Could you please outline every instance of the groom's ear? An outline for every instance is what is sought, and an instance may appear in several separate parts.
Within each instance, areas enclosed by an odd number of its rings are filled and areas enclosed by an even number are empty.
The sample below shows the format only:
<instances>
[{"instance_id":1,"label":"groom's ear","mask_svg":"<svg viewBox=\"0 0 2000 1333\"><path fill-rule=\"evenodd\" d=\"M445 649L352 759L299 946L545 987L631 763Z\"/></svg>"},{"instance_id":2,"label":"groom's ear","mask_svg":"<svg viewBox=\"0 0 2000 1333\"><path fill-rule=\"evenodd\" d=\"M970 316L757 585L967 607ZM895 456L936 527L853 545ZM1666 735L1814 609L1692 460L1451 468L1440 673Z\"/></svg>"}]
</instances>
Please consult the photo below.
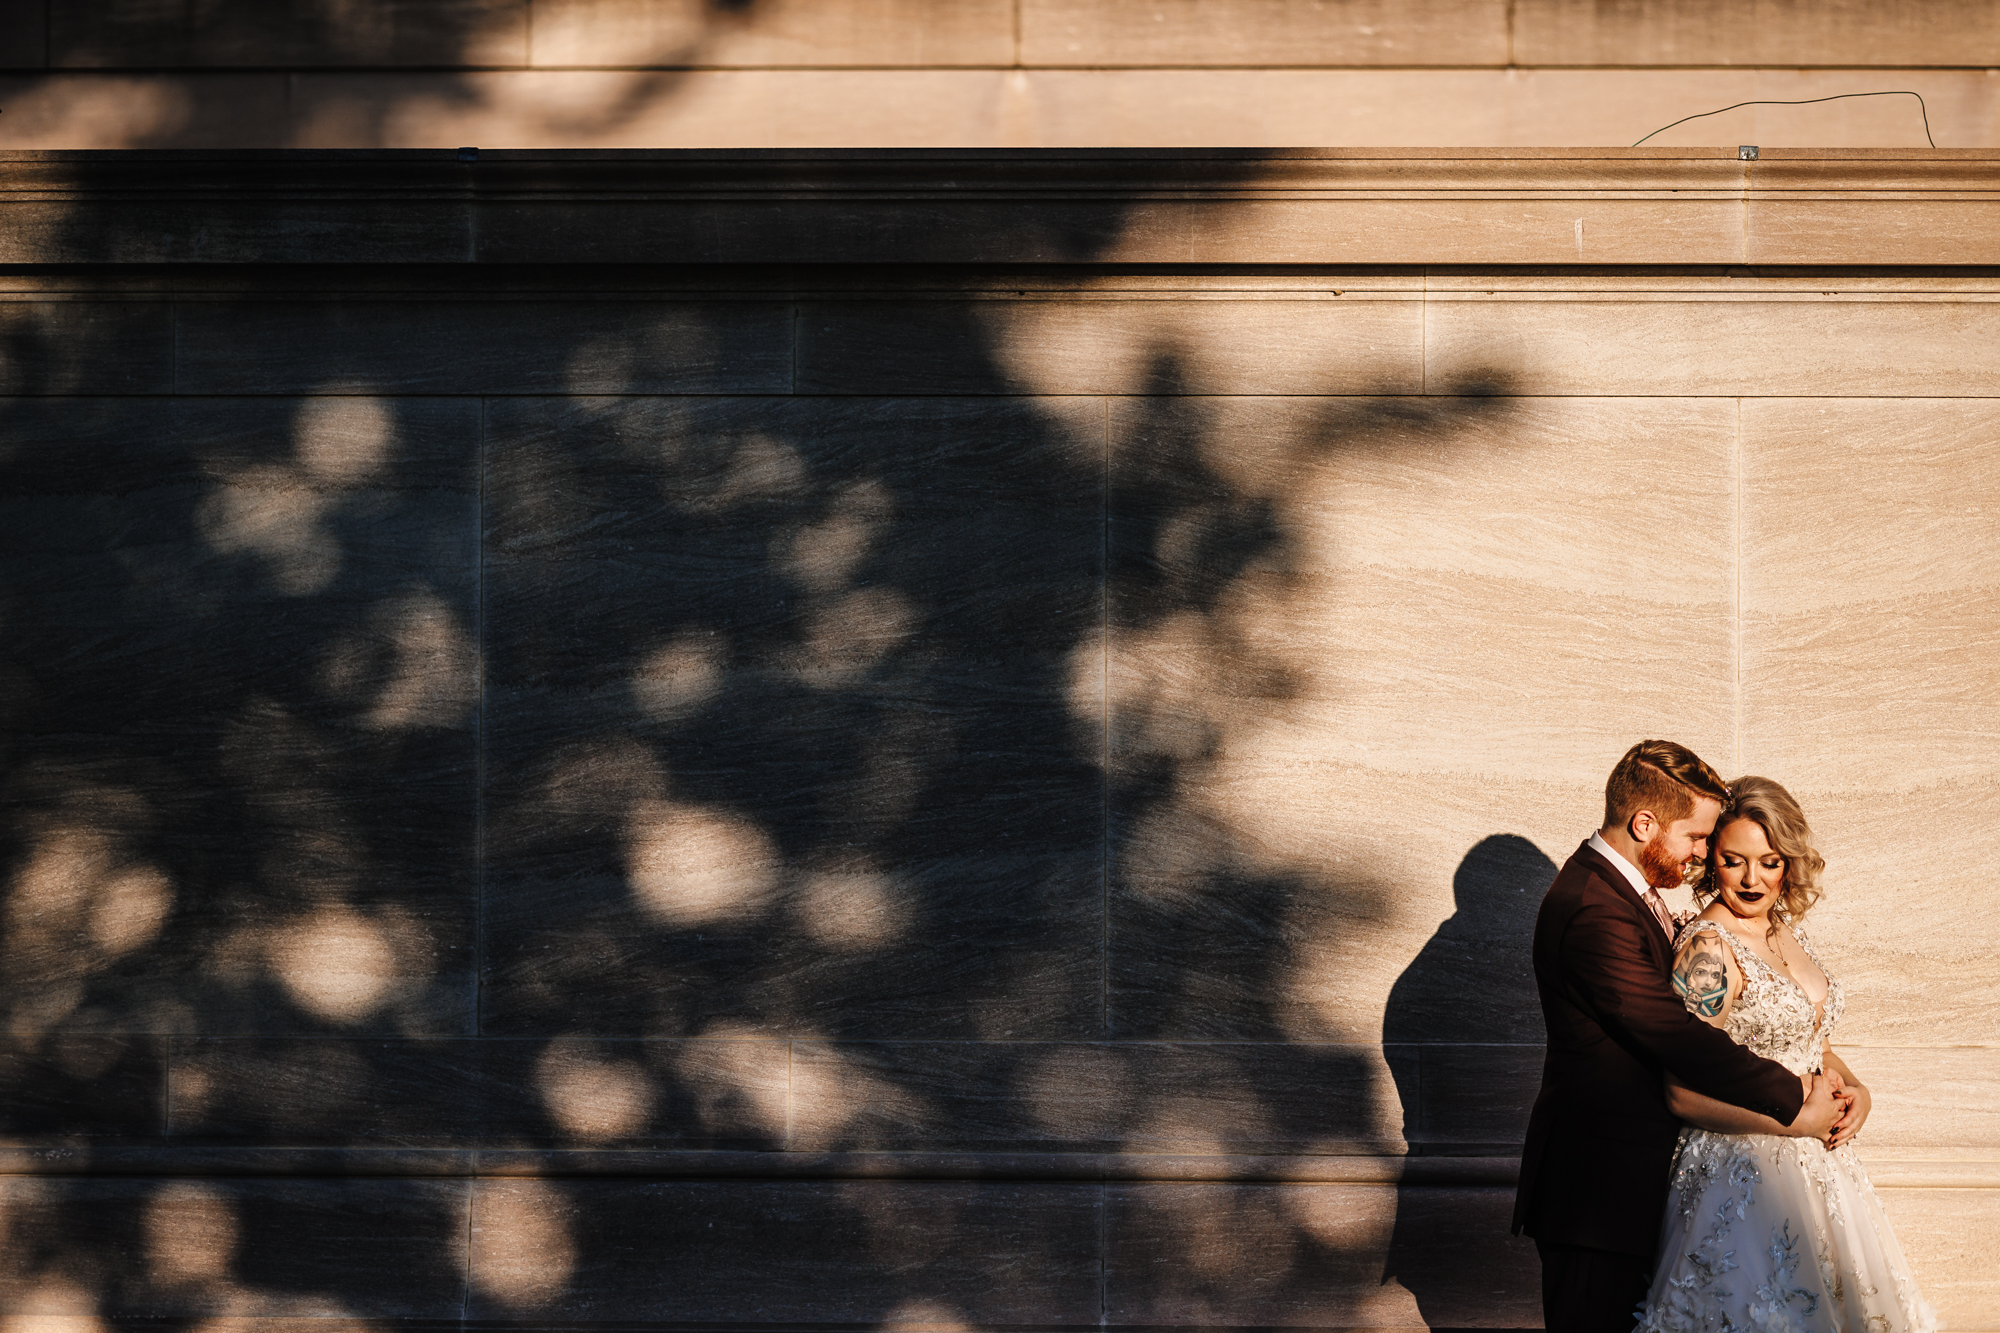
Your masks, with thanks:
<instances>
[{"instance_id":1,"label":"groom's ear","mask_svg":"<svg viewBox=\"0 0 2000 1333\"><path fill-rule=\"evenodd\" d=\"M1659 827L1653 812L1643 809L1634 813L1629 820L1627 831L1635 842L1642 844L1650 840Z\"/></svg>"}]
</instances>

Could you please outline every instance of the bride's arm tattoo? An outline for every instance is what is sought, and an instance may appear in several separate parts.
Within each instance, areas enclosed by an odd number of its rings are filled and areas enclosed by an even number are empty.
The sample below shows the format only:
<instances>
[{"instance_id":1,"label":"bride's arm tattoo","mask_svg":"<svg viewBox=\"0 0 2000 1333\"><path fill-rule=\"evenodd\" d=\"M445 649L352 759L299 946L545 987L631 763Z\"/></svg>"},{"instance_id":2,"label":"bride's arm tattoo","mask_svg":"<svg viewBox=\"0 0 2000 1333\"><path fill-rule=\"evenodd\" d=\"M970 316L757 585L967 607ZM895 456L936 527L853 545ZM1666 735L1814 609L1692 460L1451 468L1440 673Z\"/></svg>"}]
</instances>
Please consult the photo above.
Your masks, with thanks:
<instances>
[{"instance_id":1,"label":"bride's arm tattoo","mask_svg":"<svg viewBox=\"0 0 2000 1333\"><path fill-rule=\"evenodd\" d=\"M1712 1018L1721 1013L1728 999L1728 976L1725 962L1716 946L1698 935L1683 947L1672 974L1672 983L1691 1011L1704 1018Z\"/></svg>"}]
</instances>

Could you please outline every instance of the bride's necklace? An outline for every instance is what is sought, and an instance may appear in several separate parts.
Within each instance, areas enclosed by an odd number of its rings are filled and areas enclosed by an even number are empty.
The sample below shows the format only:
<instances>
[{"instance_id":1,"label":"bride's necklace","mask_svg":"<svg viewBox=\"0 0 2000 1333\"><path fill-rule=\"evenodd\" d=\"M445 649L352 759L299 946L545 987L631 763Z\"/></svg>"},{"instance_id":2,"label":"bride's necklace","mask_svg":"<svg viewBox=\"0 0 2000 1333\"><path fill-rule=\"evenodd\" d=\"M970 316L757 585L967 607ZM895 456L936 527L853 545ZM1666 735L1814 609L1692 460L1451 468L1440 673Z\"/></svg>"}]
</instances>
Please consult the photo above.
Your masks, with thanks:
<instances>
[{"instance_id":1,"label":"bride's necklace","mask_svg":"<svg viewBox=\"0 0 2000 1333\"><path fill-rule=\"evenodd\" d=\"M1749 947L1754 954L1777 974L1781 975L1811 1004L1816 1024L1822 1016L1825 999L1814 1001L1804 984L1798 980L1788 962L1775 934L1764 937L1771 955L1775 960L1775 968L1749 936L1731 927L1732 932Z\"/></svg>"},{"instance_id":2,"label":"bride's necklace","mask_svg":"<svg viewBox=\"0 0 2000 1333\"><path fill-rule=\"evenodd\" d=\"M1797 984L1781 945L1779 945L1774 934L1766 934L1763 939L1764 944L1768 947L1770 958L1764 960L1764 953L1758 950L1756 940L1740 931L1736 931L1737 936L1747 944L1768 964L1775 960L1775 970Z\"/></svg>"}]
</instances>

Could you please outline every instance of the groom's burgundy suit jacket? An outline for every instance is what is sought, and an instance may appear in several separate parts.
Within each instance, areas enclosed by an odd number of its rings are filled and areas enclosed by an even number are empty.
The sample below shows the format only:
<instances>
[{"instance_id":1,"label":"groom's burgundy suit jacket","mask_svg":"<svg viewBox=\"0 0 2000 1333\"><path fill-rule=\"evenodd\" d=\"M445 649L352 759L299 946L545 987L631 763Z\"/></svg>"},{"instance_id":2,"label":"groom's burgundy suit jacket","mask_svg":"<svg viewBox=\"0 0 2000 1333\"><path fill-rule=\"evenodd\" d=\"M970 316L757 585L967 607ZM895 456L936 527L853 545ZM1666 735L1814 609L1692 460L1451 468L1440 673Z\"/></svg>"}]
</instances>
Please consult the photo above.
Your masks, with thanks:
<instances>
[{"instance_id":1,"label":"groom's burgundy suit jacket","mask_svg":"<svg viewBox=\"0 0 2000 1333\"><path fill-rule=\"evenodd\" d=\"M1680 1123L1666 1107L1661 1070L1672 1070L1689 1088L1790 1124L1802 1107L1801 1079L1775 1062L1757 1056L1687 1010L1671 984L1672 947L1663 930L1621 873L1586 843L1565 864L1540 904L1533 942L1533 964L1548 1036L1544 1070L1524 1149L1512 1229L1541 1241L1654 1258Z\"/></svg>"}]
</instances>

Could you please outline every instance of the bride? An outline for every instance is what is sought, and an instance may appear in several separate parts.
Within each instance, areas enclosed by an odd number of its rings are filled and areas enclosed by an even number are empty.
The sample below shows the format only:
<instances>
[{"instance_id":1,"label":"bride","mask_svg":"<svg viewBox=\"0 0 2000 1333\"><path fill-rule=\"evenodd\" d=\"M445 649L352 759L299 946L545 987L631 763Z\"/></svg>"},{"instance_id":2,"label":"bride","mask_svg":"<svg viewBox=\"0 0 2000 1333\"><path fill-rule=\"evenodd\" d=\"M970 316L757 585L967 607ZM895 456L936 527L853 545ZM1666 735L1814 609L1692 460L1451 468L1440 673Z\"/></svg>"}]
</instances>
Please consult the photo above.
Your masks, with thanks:
<instances>
[{"instance_id":1,"label":"bride","mask_svg":"<svg viewBox=\"0 0 2000 1333\"><path fill-rule=\"evenodd\" d=\"M1704 1097L1667 1076L1667 1105L1686 1123L1674 1161L1658 1267L1638 1320L1641 1333L1834 1333L1930 1333L1938 1324L1919 1293L1883 1209L1851 1145L1870 1109L1870 1095L1828 1043L1845 1004L1841 983L1827 972L1799 924L1820 893L1817 880L1824 865L1800 808L1785 788L1768 779L1744 776L1730 786L1731 801L1716 825L1700 890L1713 900L1679 932L1673 982L1689 1009L1755 1052L1802 1074L1825 1070L1849 1105L1826 1141L1798 1137L1774 1120Z\"/></svg>"}]
</instances>

